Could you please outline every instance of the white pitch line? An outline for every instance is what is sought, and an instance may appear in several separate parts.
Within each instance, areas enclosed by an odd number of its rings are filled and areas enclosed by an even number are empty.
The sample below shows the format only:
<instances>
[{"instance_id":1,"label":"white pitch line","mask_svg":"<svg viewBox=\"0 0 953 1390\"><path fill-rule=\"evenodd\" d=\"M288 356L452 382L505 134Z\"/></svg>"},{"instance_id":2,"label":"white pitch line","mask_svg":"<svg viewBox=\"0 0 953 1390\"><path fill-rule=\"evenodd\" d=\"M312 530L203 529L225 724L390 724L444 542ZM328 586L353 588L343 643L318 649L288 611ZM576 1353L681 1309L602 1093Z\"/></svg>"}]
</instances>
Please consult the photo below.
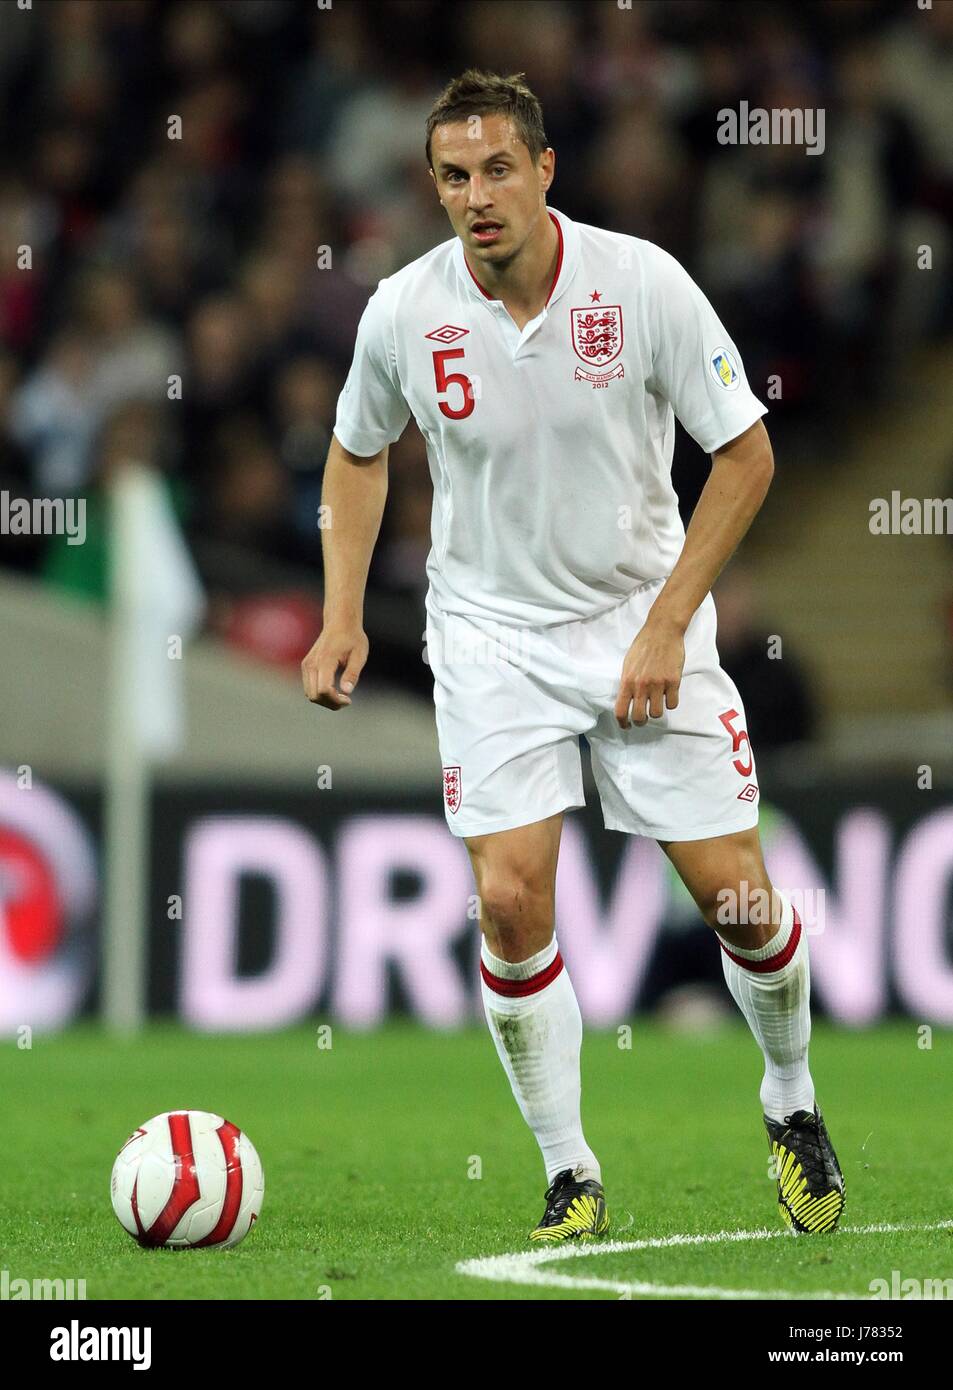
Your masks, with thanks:
<instances>
[{"instance_id":1,"label":"white pitch line","mask_svg":"<svg viewBox=\"0 0 953 1390\"><path fill-rule=\"evenodd\" d=\"M697 1245L721 1244L778 1239L798 1239L792 1231L762 1229L752 1231L724 1231L700 1234L681 1234L630 1241L609 1241L592 1244L567 1244L457 1262L457 1274L498 1282L581 1291L586 1290L664 1297L723 1299L756 1299L853 1301L868 1298L869 1294L847 1294L825 1290L806 1293L781 1290L728 1289L715 1286L670 1285L634 1280L620 1280L562 1274L540 1268L554 1262L607 1254L614 1254ZM839 1236L939 1231L953 1228L953 1219L934 1223L881 1223L840 1228Z\"/></svg>"}]
</instances>

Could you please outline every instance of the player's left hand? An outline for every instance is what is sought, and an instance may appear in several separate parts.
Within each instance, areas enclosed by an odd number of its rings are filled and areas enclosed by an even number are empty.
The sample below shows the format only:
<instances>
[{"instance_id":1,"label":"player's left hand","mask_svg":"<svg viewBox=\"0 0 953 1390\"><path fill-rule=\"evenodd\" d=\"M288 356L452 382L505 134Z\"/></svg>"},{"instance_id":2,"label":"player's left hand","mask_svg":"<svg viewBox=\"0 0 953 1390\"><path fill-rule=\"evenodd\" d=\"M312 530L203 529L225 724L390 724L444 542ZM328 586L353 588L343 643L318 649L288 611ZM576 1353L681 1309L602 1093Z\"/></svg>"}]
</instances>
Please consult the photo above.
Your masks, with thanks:
<instances>
[{"instance_id":1,"label":"player's left hand","mask_svg":"<svg viewBox=\"0 0 953 1390\"><path fill-rule=\"evenodd\" d=\"M650 616L632 643L624 660L620 688L614 711L620 728L630 728L629 712L631 704L631 722L641 727L647 722L647 717L660 718L666 708L673 711L678 705L679 691L685 657L684 637L680 628L663 620L654 620Z\"/></svg>"}]
</instances>

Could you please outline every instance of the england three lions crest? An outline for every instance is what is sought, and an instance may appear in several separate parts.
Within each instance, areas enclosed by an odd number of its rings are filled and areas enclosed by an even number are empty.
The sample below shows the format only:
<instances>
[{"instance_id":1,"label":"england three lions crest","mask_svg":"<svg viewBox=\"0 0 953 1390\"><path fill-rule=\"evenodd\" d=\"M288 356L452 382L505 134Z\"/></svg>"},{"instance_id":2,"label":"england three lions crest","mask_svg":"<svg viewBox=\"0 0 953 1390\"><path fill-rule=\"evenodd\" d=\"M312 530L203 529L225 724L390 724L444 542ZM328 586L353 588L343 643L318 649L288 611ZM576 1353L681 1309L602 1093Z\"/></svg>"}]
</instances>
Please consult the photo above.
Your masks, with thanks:
<instances>
[{"instance_id":1,"label":"england three lions crest","mask_svg":"<svg viewBox=\"0 0 953 1390\"><path fill-rule=\"evenodd\" d=\"M453 815L457 812L461 803L462 793L462 784L461 769L459 765L453 766L444 766L442 770L445 802L448 811Z\"/></svg>"},{"instance_id":2,"label":"england three lions crest","mask_svg":"<svg viewBox=\"0 0 953 1390\"><path fill-rule=\"evenodd\" d=\"M622 349L624 339L621 305L595 305L587 308L574 308L570 310L573 348L577 356L590 367L606 367L618 357ZM624 376L624 367L619 363L611 372L588 372L576 367L573 380L585 379L596 385L604 385L610 380Z\"/></svg>"}]
</instances>

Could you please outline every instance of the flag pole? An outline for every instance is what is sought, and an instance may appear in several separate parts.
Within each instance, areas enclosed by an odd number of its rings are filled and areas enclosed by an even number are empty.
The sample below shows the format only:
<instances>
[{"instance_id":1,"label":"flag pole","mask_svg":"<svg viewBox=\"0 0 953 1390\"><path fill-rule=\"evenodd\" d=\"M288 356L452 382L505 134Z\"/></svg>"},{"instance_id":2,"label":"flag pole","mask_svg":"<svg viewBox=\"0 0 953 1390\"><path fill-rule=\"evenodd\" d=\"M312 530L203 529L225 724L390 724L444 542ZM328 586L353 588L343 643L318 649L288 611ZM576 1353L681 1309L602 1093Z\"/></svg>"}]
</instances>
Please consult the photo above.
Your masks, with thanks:
<instances>
[{"instance_id":1,"label":"flag pole","mask_svg":"<svg viewBox=\"0 0 953 1390\"><path fill-rule=\"evenodd\" d=\"M140 1030L146 1016L150 877L150 799L152 766L183 750L186 730L182 653L186 642L200 628L206 599L160 471L132 461L119 468L108 493L111 570L110 637L105 778L105 880L102 964L102 1015L109 1029L127 1035Z\"/></svg>"},{"instance_id":2,"label":"flag pole","mask_svg":"<svg viewBox=\"0 0 953 1390\"><path fill-rule=\"evenodd\" d=\"M141 1029L145 1014L145 963L147 928L150 770L139 733L135 704L137 685L138 565L144 557L139 553L138 496L143 470L132 466L121 468L108 494L111 573L108 692L107 697L104 838L104 910L102 952L102 1016L113 1032L129 1035Z\"/></svg>"}]
</instances>

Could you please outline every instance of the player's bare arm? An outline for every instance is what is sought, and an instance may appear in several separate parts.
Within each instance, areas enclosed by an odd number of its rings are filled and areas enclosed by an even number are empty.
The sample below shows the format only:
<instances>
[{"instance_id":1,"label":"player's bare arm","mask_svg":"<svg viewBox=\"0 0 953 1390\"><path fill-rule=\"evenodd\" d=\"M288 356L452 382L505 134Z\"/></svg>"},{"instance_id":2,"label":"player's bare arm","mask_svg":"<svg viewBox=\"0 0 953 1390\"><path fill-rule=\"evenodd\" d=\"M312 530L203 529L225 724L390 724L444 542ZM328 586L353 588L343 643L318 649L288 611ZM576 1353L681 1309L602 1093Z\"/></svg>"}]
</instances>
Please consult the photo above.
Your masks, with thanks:
<instances>
[{"instance_id":1,"label":"player's bare arm","mask_svg":"<svg viewBox=\"0 0 953 1390\"><path fill-rule=\"evenodd\" d=\"M350 696L366 663L369 645L363 626L363 603L371 558L379 532L388 489L388 446L373 456L363 457L349 453L332 434L322 489L322 504L331 523L321 532L325 581L323 629L319 637L302 662L303 691L311 702L334 711L351 704Z\"/></svg>"},{"instance_id":2,"label":"player's bare arm","mask_svg":"<svg viewBox=\"0 0 953 1390\"><path fill-rule=\"evenodd\" d=\"M753 426L712 454L712 469L689 524L682 553L625 657L615 712L620 727L629 728L629 709L635 725L645 725L648 716L660 718L665 708L676 709L684 661L684 638L689 622L760 509L774 473L773 453L764 423L759 419Z\"/></svg>"}]
</instances>

